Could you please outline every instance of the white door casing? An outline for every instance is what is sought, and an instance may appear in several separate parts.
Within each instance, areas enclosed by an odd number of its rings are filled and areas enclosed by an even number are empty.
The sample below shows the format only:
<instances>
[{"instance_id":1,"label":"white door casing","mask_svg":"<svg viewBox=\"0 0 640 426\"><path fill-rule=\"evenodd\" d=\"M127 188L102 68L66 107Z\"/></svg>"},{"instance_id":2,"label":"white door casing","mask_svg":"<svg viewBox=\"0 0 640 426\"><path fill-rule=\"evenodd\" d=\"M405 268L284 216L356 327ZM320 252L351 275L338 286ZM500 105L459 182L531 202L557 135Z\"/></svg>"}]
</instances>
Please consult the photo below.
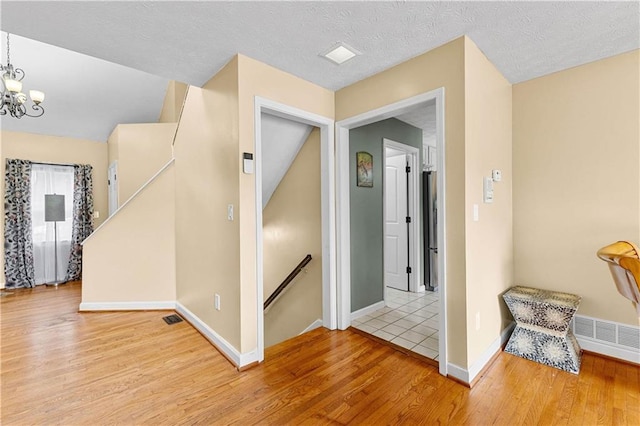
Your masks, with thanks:
<instances>
[{"instance_id":1,"label":"white door casing","mask_svg":"<svg viewBox=\"0 0 640 426\"><path fill-rule=\"evenodd\" d=\"M384 199L384 285L390 287L404 291L408 290L408 280L406 268L409 263L408 254L408 237L406 220L407 214L407 181L405 168L407 164L406 154L390 148L385 148L385 166L383 195Z\"/></svg>"},{"instance_id":2,"label":"white door casing","mask_svg":"<svg viewBox=\"0 0 640 426\"><path fill-rule=\"evenodd\" d=\"M446 272L447 254L446 221L446 202L445 107L445 89L442 87L437 89L344 119L335 123L336 131L336 205L337 277L338 329L347 329L351 324L350 262L350 182L349 130L399 115L416 107L435 100L436 106L436 168L440 172L437 183L440 207L438 211L438 237L439 245L438 268L440 272L439 281L439 315L440 319L439 336L439 373L447 377L448 368L447 297L447 276Z\"/></svg>"},{"instance_id":3,"label":"white door casing","mask_svg":"<svg viewBox=\"0 0 640 426\"><path fill-rule=\"evenodd\" d=\"M262 192L262 151L261 118L263 112L279 117L314 126L320 128L321 158L321 206L322 236L322 299L323 313L322 324L325 328L332 329L337 328L337 315L336 258L335 183L334 152L334 119L322 116L261 97L256 96L254 100L255 179L256 225L256 273L257 347L255 352L250 353L245 364L255 361L260 362L264 360L264 321L263 302L264 298L263 263Z\"/></svg>"},{"instance_id":4,"label":"white door casing","mask_svg":"<svg viewBox=\"0 0 640 426\"><path fill-rule=\"evenodd\" d=\"M108 199L109 217L119 208L117 172L118 164L116 160L109 165L108 172Z\"/></svg>"}]
</instances>

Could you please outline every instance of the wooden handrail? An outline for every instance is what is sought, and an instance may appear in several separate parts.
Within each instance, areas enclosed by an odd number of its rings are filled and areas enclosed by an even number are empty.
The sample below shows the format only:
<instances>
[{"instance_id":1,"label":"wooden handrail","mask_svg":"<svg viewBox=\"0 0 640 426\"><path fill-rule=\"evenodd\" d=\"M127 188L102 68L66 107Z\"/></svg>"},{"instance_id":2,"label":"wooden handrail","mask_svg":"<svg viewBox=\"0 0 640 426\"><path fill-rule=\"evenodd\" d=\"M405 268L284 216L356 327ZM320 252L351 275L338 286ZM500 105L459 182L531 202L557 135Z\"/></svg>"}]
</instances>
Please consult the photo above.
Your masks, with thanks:
<instances>
[{"instance_id":1,"label":"wooden handrail","mask_svg":"<svg viewBox=\"0 0 640 426\"><path fill-rule=\"evenodd\" d=\"M276 299L286 288L302 270L312 259L312 255L308 254L306 256L292 271L276 289L268 298L264 303L263 309L266 310L268 306L276 300Z\"/></svg>"}]
</instances>

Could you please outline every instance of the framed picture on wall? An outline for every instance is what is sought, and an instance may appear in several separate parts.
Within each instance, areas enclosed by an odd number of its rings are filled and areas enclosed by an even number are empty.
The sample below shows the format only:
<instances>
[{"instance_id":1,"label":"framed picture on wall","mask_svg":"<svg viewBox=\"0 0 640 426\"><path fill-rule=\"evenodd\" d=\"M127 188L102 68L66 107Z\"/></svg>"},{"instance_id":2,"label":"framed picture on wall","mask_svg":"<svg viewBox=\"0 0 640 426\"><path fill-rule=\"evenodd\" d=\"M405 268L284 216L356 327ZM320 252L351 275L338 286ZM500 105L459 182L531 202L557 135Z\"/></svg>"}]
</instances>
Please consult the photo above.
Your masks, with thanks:
<instances>
[{"instance_id":1,"label":"framed picture on wall","mask_svg":"<svg viewBox=\"0 0 640 426\"><path fill-rule=\"evenodd\" d=\"M373 187L373 159L371 154L367 152L357 152L356 155L357 181L357 187Z\"/></svg>"}]
</instances>

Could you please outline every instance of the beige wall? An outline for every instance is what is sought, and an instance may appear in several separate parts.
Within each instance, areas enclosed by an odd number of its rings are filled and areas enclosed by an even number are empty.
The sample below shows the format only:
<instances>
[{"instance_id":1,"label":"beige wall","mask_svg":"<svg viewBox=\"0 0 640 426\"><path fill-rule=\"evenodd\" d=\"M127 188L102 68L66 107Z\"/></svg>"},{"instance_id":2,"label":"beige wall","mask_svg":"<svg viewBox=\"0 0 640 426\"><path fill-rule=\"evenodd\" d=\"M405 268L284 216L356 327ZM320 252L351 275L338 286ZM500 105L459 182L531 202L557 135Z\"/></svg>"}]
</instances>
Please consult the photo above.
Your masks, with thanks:
<instances>
[{"instance_id":1,"label":"beige wall","mask_svg":"<svg viewBox=\"0 0 640 426\"><path fill-rule=\"evenodd\" d=\"M240 158L238 142L238 59L234 58L202 88L190 87L179 124L174 145L176 181L176 270L177 300L234 347L240 350L240 227L239 190ZM227 221L227 207L230 203L236 208L234 221ZM221 311L214 310L214 293L221 296Z\"/></svg>"},{"instance_id":2,"label":"beige wall","mask_svg":"<svg viewBox=\"0 0 640 426\"><path fill-rule=\"evenodd\" d=\"M188 86L187 84L171 80L168 85L160 115L159 120L160 123L178 123L182 109L185 99Z\"/></svg>"},{"instance_id":3,"label":"beige wall","mask_svg":"<svg viewBox=\"0 0 640 426\"><path fill-rule=\"evenodd\" d=\"M93 166L93 178L94 210L100 212L100 218L93 220L96 227L100 225L108 215L107 196L107 144L103 142L18 132L1 131L0 135L1 157L0 173L2 177L2 194L5 194L4 183L4 171L7 158L30 160L36 162L71 164L89 164ZM4 251L0 252L0 261L4 266ZM4 234L4 219L0 220L3 236ZM4 218L4 204L2 204L2 218ZM2 274L2 281L4 284L4 274Z\"/></svg>"},{"instance_id":4,"label":"beige wall","mask_svg":"<svg viewBox=\"0 0 640 426\"><path fill-rule=\"evenodd\" d=\"M243 152L254 152L254 96L260 96L327 117L333 117L334 99L333 92L239 54L200 89L190 87L179 124L174 145L174 154L176 161L176 268L178 301L197 316L241 353L247 353L257 348L257 320L255 190L255 175L242 174L240 165ZM213 302L216 292L221 295L221 311L215 311ZM234 207L234 221L227 221L227 207L231 203Z\"/></svg>"},{"instance_id":5,"label":"beige wall","mask_svg":"<svg viewBox=\"0 0 640 426\"><path fill-rule=\"evenodd\" d=\"M126 206L115 215L100 229L87 239L83 247L83 268L82 303L176 301L175 272L175 208L174 166L170 165L151 184L146 187Z\"/></svg>"},{"instance_id":6,"label":"beige wall","mask_svg":"<svg viewBox=\"0 0 640 426\"><path fill-rule=\"evenodd\" d=\"M515 278L518 284L575 293L582 296L579 314L638 326L638 319L630 302L618 294L606 265L596 257L596 250L618 240L640 241L640 50L620 55L518 84L513 86L513 130Z\"/></svg>"},{"instance_id":7,"label":"beige wall","mask_svg":"<svg viewBox=\"0 0 640 426\"><path fill-rule=\"evenodd\" d=\"M446 200L447 266L448 327L449 335L448 341L449 361L463 367L467 366L467 340L465 223L466 206L465 189L465 63L465 38L459 38L442 46L396 66L338 91L335 95L336 121L341 120L414 96L442 87L445 91L446 182L447 186Z\"/></svg>"},{"instance_id":8,"label":"beige wall","mask_svg":"<svg viewBox=\"0 0 640 426\"><path fill-rule=\"evenodd\" d=\"M513 231L512 208L512 86L469 38L465 38L465 204L466 250L467 352L468 364L472 365L500 334L511 320L501 296L513 283ZM493 169L502 170L502 181L494 183L494 203L483 203L483 177L490 177ZM473 221L473 204L479 206L479 221Z\"/></svg>"},{"instance_id":9,"label":"beige wall","mask_svg":"<svg viewBox=\"0 0 640 426\"><path fill-rule=\"evenodd\" d=\"M307 254L311 254L312 260L290 285L284 294L271 306L264 319L265 339L265 348L300 334L315 321L322 318L322 259L320 155L320 129L314 129L311 133L277 188L263 212L264 300L266 300L288 274Z\"/></svg>"},{"instance_id":10,"label":"beige wall","mask_svg":"<svg viewBox=\"0 0 640 426\"><path fill-rule=\"evenodd\" d=\"M239 73L239 147L235 160L239 170L242 152L254 152L254 101L256 95L329 118L334 118L334 93L304 80L242 55L238 55ZM239 210L240 251L241 331L242 335L241 352L245 353L257 348L257 330L256 305L257 301L256 282L256 262L255 175L239 174L240 189Z\"/></svg>"},{"instance_id":11,"label":"beige wall","mask_svg":"<svg viewBox=\"0 0 640 426\"><path fill-rule=\"evenodd\" d=\"M118 194L119 206L123 204L172 158L172 146L177 126L177 123L151 123L147 124L121 124L116 127L108 140L109 164L117 160L118 164L117 174L118 178Z\"/></svg>"}]
</instances>

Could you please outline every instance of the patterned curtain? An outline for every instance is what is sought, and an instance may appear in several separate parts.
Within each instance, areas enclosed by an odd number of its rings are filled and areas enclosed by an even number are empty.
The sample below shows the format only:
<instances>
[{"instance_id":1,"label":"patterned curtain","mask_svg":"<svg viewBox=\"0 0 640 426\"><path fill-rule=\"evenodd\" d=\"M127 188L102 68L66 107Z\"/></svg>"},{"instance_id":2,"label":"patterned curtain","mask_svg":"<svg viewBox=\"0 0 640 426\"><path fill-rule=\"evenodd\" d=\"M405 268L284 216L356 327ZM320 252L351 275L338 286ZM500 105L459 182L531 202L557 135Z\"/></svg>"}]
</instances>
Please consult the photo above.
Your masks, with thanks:
<instances>
[{"instance_id":1,"label":"patterned curtain","mask_svg":"<svg viewBox=\"0 0 640 426\"><path fill-rule=\"evenodd\" d=\"M4 235L4 249L5 261L4 270L7 288L23 288L35 287L33 255L33 248L31 218L31 204L30 185L32 165L30 161L22 160L7 159L5 173L5 191L4 206L5 210Z\"/></svg>"},{"instance_id":2,"label":"patterned curtain","mask_svg":"<svg viewBox=\"0 0 640 426\"><path fill-rule=\"evenodd\" d=\"M74 165L74 182L73 215L71 253L66 278L67 281L79 280L81 278L82 266L82 243L93 231L93 201L92 178L92 166L88 165Z\"/></svg>"}]
</instances>

